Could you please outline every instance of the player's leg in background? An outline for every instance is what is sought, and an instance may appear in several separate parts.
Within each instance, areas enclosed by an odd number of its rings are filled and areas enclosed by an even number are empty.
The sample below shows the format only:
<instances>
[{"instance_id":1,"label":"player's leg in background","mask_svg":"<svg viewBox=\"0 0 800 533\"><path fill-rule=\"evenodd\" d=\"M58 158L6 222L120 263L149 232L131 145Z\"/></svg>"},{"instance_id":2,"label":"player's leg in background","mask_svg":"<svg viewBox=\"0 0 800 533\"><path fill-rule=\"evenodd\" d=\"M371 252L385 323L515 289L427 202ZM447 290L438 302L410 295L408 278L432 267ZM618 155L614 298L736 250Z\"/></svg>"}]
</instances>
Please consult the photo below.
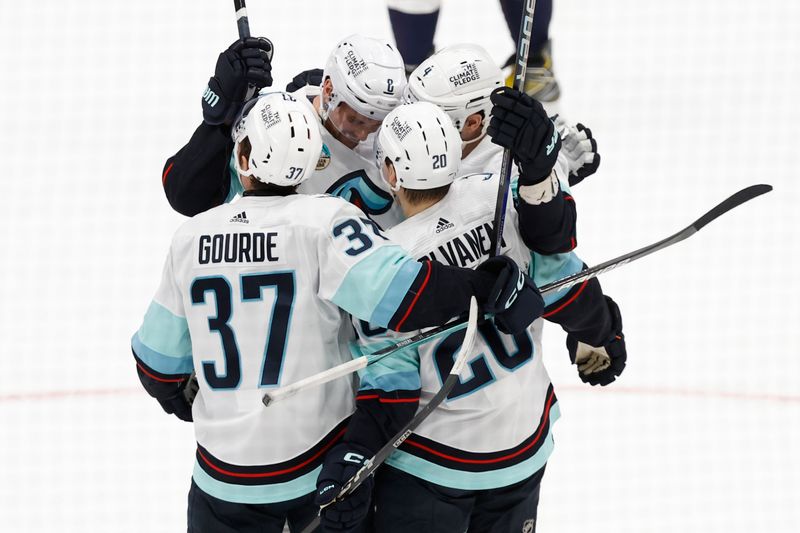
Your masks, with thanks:
<instances>
[{"instance_id":1,"label":"player's leg in background","mask_svg":"<svg viewBox=\"0 0 800 533\"><path fill-rule=\"evenodd\" d=\"M545 468L544 466L531 477L518 483L503 488L486 491L481 491L477 493L475 505L470 521L468 533L534 533L536 529L538 503L541 483Z\"/></svg>"},{"instance_id":2,"label":"player's leg in background","mask_svg":"<svg viewBox=\"0 0 800 533\"><path fill-rule=\"evenodd\" d=\"M551 102L557 100L560 95L560 88L554 76L549 33L549 27L552 16L552 0L536 0L531 43L526 76L525 91L533 97L543 102ZM519 37L519 33L524 0L499 0L509 29L515 47ZM512 68L516 57L516 48L506 64ZM506 85L510 85L511 76Z\"/></svg>"},{"instance_id":3,"label":"player's leg in background","mask_svg":"<svg viewBox=\"0 0 800 533\"><path fill-rule=\"evenodd\" d=\"M406 70L409 74L434 51L434 36L437 25L441 0L387 0L390 20L396 43L399 51L406 65Z\"/></svg>"},{"instance_id":4,"label":"player's leg in background","mask_svg":"<svg viewBox=\"0 0 800 533\"><path fill-rule=\"evenodd\" d=\"M316 514L318 509L313 502L313 493L298 499L274 504L244 504L225 501L214 497L204 492L192 481L188 499L188 533L282 533L287 519L287 515L290 511L297 515L303 507L310 516L302 525L307 525Z\"/></svg>"},{"instance_id":5,"label":"player's leg in background","mask_svg":"<svg viewBox=\"0 0 800 533\"><path fill-rule=\"evenodd\" d=\"M464 532L467 528L469 517L475 500L473 491L465 491L443 487L432 484L384 464L376 473L375 485L373 496L376 508L375 512L374 529L375 533L406 533L410 532L441 533Z\"/></svg>"}]
</instances>

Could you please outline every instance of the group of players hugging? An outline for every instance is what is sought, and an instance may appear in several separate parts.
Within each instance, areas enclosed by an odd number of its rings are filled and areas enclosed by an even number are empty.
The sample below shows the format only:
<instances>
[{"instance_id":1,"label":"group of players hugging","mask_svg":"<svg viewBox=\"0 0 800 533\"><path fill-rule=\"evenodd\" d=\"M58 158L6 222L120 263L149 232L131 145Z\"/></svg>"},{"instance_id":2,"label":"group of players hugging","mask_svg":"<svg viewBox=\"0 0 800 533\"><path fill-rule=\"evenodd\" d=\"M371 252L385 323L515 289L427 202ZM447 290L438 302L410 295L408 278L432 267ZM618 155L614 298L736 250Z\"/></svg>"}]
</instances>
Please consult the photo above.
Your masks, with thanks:
<instances>
[{"instance_id":1,"label":"group of players hugging","mask_svg":"<svg viewBox=\"0 0 800 533\"><path fill-rule=\"evenodd\" d=\"M188 500L188 532L300 532L321 513L321 531L382 532L535 532L540 485L553 444L552 428L560 408L542 360L542 320L558 323L566 332L566 348L583 382L607 386L624 370L626 355L620 311L595 278L543 298L536 288L587 268L576 254L576 207L569 188L596 171L600 160L590 130L548 115L538 99L505 86L504 74L483 48L472 44L450 46L428 56L408 76L400 52L387 41L353 34L336 44L322 70L300 73L283 92L271 87L272 43L260 38L239 39L221 54L202 100L203 120L187 144L165 163L162 184L171 207L190 218L174 234L160 285L132 342L139 379L166 412L194 424L198 450ZM439 391L464 337L464 330L438 337L375 362L355 375L344 376L266 407L261 400L266 390L294 382L465 315L472 297L493 318L482 322L468 363L448 397L367 480L343 500L336 497L352 475ZM514 164L500 256L489 257L503 148L511 150ZM248 86L258 91L247 100Z\"/></svg>"}]
</instances>

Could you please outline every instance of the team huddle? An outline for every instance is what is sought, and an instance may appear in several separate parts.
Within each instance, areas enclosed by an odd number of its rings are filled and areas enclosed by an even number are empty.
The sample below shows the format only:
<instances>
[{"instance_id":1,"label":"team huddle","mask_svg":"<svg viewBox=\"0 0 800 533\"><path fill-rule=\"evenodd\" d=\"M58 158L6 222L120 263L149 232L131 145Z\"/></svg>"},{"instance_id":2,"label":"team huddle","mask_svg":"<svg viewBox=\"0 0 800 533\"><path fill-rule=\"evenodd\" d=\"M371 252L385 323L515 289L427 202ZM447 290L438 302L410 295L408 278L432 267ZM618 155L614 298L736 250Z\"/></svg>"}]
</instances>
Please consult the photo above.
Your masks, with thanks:
<instances>
[{"instance_id":1,"label":"team huddle","mask_svg":"<svg viewBox=\"0 0 800 533\"><path fill-rule=\"evenodd\" d=\"M266 39L241 38L220 55L202 101L204 119L187 144L166 162L162 182L171 207L190 217L174 234L159 287L132 342L139 379L166 412L193 423L198 447L187 508L189 532L301 532L321 514L320 531L379 532L535 532L540 486L553 443L552 428L559 415L559 406L542 359L542 320L558 323L567 334L566 348L583 382L606 386L622 373L627 358L619 308L594 277L564 291L542 296L536 288L587 268L575 253L577 212L570 188L596 171L600 160L590 130L548 115L540 102L505 85L501 70L481 47L469 44L448 47L425 59L407 78L402 56L385 40L353 35L342 40L329 55L324 70L298 74L284 92L271 87L272 46ZM433 337L428 342L398 350L354 375L343 376L266 407L262 401L265 391L290 384L464 316L473 298L490 318L479 322L477 339L455 387L377 471L344 499L336 498L352 476L439 392L464 338L464 331ZM503 150L510 149L514 162L499 255L492 257L496 197ZM248 85L259 91L248 99Z\"/></svg>"}]
</instances>

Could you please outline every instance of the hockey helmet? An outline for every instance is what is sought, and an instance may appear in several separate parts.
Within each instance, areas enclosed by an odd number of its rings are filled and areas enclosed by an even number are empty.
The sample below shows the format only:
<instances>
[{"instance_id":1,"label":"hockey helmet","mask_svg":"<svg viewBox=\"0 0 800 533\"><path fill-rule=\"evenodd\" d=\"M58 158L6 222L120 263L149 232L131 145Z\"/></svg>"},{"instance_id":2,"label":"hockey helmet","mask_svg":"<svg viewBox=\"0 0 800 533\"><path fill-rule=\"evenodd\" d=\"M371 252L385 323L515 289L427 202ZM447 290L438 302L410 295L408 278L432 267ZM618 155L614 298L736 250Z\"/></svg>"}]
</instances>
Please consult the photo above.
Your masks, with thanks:
<instances>
[{"instance_id":1,"label":"hockey helmet","mask_svg":"<svg viewBox=\"0 0 800 533\"><path fill-rule=\"evenodd\" d=\"M261 94L246 103L232 130L232 136L235 143L235 168L241 175L252 176L259 181L280 186L295 186L309 178L315 169L322 149L322 142L319 123L313 108L306 101L298 101L293 95L283 92L269 92ZM238 155L240 144L247 137L251 146L247 171L241 168Z\"/></svg>"},{"instance_id":2,"label":"hockey helmet","mask_svg":"<svg viewBox=\"0 0 800 533\"><path fill-rule=\"evenodd\" d=\"M403 59L398 51L387 41L354 34L339 42L329 56L323 74L323 81L330 78L334 90L322 113L322 118L327 119L330 112L337 107L340 102L345 102L356 111L367 118L380 121L393 109L401 103L406 81Z\"/></svg>"},{"instance_id":3,"label":"hockey helmet","mask_svg":"<svg viewBox=\"0 0 800 533\"><path fill-rule=\"evenodd\" d=\"M462 145L460 137L448 115L440 108L427 101L401 105L387 115L382 124L376 139L376 161L383 175L383 163L387 157L393 164L397 179L394 187L389 184L393 191L398 191L400 187L413 190L426 190L444 186L453 182L460 166Z\"/></svg>"},{"instance_id":4,"label":"hockey helmet","mask_svg":"<svg viewBox=\"0 0 800 533\"><path fill-rule=\"evenodd\" d=\"M450 116L458 131L462 130L467 117L480 111L484 112L483 134L488 126L491 107L490 95L493 90L504 85L502 71L482 47L472 44L459 44L442 49L421 63L410 75L404 94L404 101L409 102L423 101L432 103L440 107Z\"/></svg>"}]
</instances>

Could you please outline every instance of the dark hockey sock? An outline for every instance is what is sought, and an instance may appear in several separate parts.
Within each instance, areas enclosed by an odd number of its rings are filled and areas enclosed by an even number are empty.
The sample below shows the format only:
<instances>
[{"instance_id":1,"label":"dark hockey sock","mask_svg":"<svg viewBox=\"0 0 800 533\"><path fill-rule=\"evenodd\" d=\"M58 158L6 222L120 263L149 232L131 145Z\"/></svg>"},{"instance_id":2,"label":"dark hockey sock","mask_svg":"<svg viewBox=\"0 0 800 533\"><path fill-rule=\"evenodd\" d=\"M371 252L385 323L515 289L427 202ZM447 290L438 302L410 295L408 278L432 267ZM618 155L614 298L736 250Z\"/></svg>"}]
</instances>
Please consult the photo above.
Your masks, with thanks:
<instances>
[{"instance_id":1,"label":"dark hockey sock","mask_svg":"<svg viewBox=\"0 0 800 533\"><path fill-rule=\"evenodd\" d=\"M549 38L549 26L552 15L552 0L537 0L534 13L534 22L532 31L531 54L540 49ZM520 26L524 0L499 0L512 38L514 43L518 43Z\"/></svg>"},{"instance_id":2,"label":"dark hockey sock","mask_svg":"<svg viewBox=\"0 0 800 533\"><path fill-rule=\"evenodd\" d=\"M433 41L439 14L439 10L428 14L411 14L389 9L389 16L398 50L401 54L406 65L413 66L418 65L428 57L433 51Z\"/></svg>"}]
</instances>

